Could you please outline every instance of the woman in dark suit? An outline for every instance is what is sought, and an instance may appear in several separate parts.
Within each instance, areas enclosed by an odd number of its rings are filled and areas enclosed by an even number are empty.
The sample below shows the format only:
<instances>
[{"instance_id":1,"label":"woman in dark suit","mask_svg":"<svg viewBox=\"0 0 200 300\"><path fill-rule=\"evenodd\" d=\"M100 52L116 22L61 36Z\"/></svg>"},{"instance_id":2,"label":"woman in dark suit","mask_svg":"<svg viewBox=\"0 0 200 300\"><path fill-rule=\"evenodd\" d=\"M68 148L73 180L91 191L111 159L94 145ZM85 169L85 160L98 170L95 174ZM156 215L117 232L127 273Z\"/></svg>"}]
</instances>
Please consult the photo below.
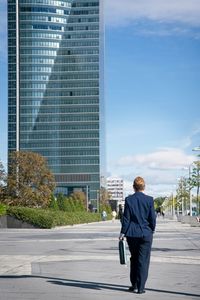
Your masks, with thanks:
<instances>
[{"instance_id":1,"label":"woman in dark suit","mask_svg":"<svg viewBox=\"0 0 200 300\"><path fill-rule=\"evenodd\" d=\"M124 217L123 215L122 226L121 231L119 239L123 239L126 237L129 248L131 254L130 263L130 280L132 284L128 291L136 292L140 294L145 293L145 285L148 275L152 242L156 224L156 215L155 215L153 198L144 194L145 184L143 177L136 177L133 183L133 187L135 192L133 195L126 197L125 202Z\"/></svg>"}]
</instances>

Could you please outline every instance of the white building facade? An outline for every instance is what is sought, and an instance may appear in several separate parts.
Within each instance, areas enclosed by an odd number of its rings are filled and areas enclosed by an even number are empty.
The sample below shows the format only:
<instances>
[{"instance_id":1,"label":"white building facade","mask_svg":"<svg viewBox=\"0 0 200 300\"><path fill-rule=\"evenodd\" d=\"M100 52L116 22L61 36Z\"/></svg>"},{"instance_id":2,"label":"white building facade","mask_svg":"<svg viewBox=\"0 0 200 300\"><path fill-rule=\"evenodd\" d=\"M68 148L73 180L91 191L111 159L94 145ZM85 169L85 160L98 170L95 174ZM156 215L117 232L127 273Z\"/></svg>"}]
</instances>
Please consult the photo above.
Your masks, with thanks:
<instances>
[{"instance_id":1,"label":"white building facade","mask_svg":"<svg viewBox=\"0 0 200 300\"><path fill-rule=\"evenodd\" d=\"M119 206L119 205L124 206L124 183L123 179L114 177L110 177L108 178L107 179L107 188L108 192L111 196L110 200L112 208L116 209L118 212Z\"/></svg>"}]
</instances>

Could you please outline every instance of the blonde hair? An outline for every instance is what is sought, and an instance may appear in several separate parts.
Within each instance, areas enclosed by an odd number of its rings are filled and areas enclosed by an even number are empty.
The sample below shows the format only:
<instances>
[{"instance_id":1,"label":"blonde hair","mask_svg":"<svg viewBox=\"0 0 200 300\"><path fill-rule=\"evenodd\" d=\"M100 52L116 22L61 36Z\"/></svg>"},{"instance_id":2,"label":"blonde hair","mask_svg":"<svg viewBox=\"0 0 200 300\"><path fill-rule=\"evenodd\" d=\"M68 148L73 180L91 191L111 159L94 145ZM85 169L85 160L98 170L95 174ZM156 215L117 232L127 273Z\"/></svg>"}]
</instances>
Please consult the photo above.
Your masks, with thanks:
<instances>
[{"instance_id":1,"label":"blonde hair","mask_svg":"<svg viewBox=\"0 0 200 300\"><path fill-rule=\"evenodd\" d=\"M133 187L135 191L143 191L145 188L145 182L143 178L139 176L135 178L133 183Z\"/></svg>"}]
</instances>

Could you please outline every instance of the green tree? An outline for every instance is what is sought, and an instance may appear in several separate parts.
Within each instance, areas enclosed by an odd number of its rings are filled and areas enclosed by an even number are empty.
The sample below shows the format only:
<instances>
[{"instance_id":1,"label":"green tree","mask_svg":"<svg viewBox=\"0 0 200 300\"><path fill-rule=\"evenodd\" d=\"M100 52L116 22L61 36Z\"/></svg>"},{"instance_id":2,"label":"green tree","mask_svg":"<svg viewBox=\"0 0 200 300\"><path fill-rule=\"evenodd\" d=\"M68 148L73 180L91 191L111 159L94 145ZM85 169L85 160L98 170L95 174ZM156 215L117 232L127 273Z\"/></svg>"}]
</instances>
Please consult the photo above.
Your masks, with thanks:
<instances>
[{"instance_id":1,"label":"green tree","mask_svg":"<svg viewBox=\"0 0 200 300\"><path fill-rule=\"evenodd\" d=\"M111 196L106 188L101 186L100 193L100 205L109 205L109 201L111 198Z\"/></svg>"},{"instance_id":2,"label":"green tree","mask_svg":"<svg viewBox=\"0 0 200 300\"><path fill-rule=\"evenodd\" d=\"M32 207L48 207L51 197L51 195L55 187L55 181L54 176L48 167L46 159L38 153L19 151L11 152L9 159L9 164L8 168L9 172L7 179L7 193L11 198L13 204L15 204Z\"/></svg>"},{"instance_id":3,"label":"green tree","mask_svg":"<svg viewBox=\"0 0 200 300\"><path fill-rule=\"evenodd\" d=\"M155 210L161 212L162 210L162 205L166 198L167 197L158 197L154 199L154 204Z\"/></svg>"},{"instance_id":4,"label":"green tree","mask_svg":"<svg viewBox=\"0 0 200 300\"><path fill-rule=\"evenodd\" d=\"M179 181L178 186L176 192L177 192L176 197L177 207L180 208L181 206L182 214L184 214L186 209L189 208L189 190L190 188L188 183L188 179L184 177L181 177Z\"/></svg>"},{"instance_id":5,"label":"green tree","mask_svg":"<svg viewBox=\"0 0 200 300\"><path fill-rule=\"evenodd\" d=\"M6 178L6 173L2 162L0 160L0 199L3 199L5 195Z\"/></svg>"},{"instance_id":6,"label":"green tree","mask_svg":"<svg viewBox=\"0 0 200 300\"><path fill-rule=\"evenodd\" d=\"M192 188L196 187L197 189L197 212L199 215L200 211L199 197L200 183L200 161L196 161L195 163L194 161L194 165L195 165L192 170L191 175L189 179L189 184L191 187Z\"/></svg>"}]
</instances>

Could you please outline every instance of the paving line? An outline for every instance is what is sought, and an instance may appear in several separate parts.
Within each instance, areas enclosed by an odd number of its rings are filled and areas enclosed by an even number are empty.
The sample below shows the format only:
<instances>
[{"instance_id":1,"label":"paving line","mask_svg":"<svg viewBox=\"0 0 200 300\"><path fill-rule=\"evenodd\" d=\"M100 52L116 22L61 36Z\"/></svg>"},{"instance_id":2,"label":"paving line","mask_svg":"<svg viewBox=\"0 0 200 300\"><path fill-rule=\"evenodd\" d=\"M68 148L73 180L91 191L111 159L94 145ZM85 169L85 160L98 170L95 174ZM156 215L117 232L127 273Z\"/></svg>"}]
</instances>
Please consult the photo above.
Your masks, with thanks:
<instances>
[{"instance_id":1,"label":"paving line","mask_svg":"<svg viewBox=\"0 0 200 300\"><path fill-rule=\"evenodd\" d=\"M94 261L116 261L116 263L119 263L119 255L91 255L87 256L83 255L52 255L48 256L20 255L0 255L1 262L0 271L0 275L32 275L32 264L34 263L41 264L39 263L61 262L89 261L91 260ZM200 265L200 256L196 257L186 256L157 256L151 255L151 263L166 263L194 265ZM128 257L129 259L129 254Z\"/></svg>"},{"instance_id":2,"label":"paving line","mask_svg":"<svg viewBox=\"0 0 200 300\"><path fill-rule=\"evenodd\" d=\"M52 242L69 242L92 241L118 241L118 237L113 237L115 238L110 237L98 238L86 238L82 237L84 238L68 238L62 239L64 238L56 239L30 239L16 240L12 239L10 240L0 240L0 243L11 243L15 244L20 243L33 243L37 242L41 243ZM155 236L153 240L156 241L171 241L184 240L188 240L192 243L192 239L188 237L181 237L177 238L177 237L172 238L164 237L157 237ZM195 242L199 242L197 241L195 240ZM199 241L200 243L200 240Z\"/></svg>"}]
</instances>

